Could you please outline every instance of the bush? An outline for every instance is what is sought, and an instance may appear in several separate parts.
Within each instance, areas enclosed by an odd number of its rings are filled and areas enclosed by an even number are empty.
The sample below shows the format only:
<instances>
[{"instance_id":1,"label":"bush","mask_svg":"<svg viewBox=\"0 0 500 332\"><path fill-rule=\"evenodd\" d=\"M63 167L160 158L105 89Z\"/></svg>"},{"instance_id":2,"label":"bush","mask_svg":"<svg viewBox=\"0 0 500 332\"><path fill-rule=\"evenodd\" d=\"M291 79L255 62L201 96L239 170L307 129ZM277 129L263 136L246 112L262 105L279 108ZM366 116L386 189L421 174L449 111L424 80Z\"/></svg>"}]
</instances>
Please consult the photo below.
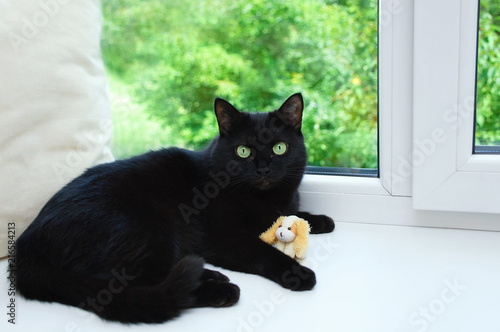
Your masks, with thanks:
<instances>
[{"instance_id":1,"label":"bush","mask_svg":"<svg viewBox=\"0 0 500 332\"><path fill-rule=\"evenodd\" d=\"M476 109L476 144L481 145L500 145L500 5L498 1L490 0L486 1L482 0L480 8L480 23L478 49L478 64L477 75L476 98L477 102Z\"/></svg>"}]
</instances>

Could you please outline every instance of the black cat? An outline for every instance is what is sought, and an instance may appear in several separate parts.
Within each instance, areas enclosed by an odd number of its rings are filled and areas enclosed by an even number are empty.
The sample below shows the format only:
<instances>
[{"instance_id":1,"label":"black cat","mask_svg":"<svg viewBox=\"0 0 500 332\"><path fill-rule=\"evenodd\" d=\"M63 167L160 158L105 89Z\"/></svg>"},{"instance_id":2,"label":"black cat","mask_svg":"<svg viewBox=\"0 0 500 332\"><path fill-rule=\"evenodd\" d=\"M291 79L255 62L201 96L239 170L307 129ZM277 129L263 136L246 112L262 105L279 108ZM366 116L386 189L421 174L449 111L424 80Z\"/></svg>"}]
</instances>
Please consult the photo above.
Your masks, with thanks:
<instances>
[{"instance_id":1,"label":"black cat","mask_svg":"<svg viewBox=\"0 0 500 332\"><path fill-rule=\"evenodd\" d=\"M275 112L251 114L240 112L225 100L215 99L215 110L220 133L205 150L197 152L174 148L151 152L135 157L93 167L64 187L50 199L33 222L17 241L17 285L19 292L27 298L76 306L95 313L104 319L132 323L159 323L178 316L182 309L206 306L221 307L234 305L239 299L239 289L223 274L203 268L205 261L224 268L261 275L278 283L286 288L299 291L312 289L316 282L315 273L259 239L259 234L266 230L279 216L294 214L309 221L313 233L331 232L334 228L334 221L326 216L299 212L299 195L297 190L306 167L306 153L301 129L303 102L301 94L294 94Z\"/></svg>"}]
</instances>

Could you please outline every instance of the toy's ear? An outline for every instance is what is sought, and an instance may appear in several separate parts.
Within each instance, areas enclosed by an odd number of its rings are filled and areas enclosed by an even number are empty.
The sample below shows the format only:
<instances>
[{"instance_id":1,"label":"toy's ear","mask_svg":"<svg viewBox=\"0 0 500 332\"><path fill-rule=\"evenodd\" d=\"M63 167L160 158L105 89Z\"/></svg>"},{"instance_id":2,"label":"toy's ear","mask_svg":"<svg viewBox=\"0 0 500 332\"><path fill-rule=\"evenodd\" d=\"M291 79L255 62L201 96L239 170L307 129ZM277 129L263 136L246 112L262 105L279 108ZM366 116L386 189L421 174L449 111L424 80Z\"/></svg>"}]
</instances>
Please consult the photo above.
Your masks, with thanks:
<instances>
[{"instance_id":1,"label":"toy's ear","mask_svg":"<svg viewBox=\"0 0 500 332\"><path fill-rule=\"evenodd\" d=\"M296 253L295 253L298 258L301 259L305 258L308 247L308 242L310 227L307 221L303 219L298 219L294 221L297 228L297 235L294 241L295 249Z\"/></svg>"},{"instance_id":2,"label":"toy's ear","mask_svg":"<svg viewBox=\"0 0 500 332\"><path fill-rule=\"evenodd\" d=\"M273 244L277 241L276 235L276 231L279 227L281 224L284 217L282 216L283 217L279 217L276 221L268 230L264 232L259 236L261 240L262 240L267 243L272 245Z\"/></svg>"}]
</instances>

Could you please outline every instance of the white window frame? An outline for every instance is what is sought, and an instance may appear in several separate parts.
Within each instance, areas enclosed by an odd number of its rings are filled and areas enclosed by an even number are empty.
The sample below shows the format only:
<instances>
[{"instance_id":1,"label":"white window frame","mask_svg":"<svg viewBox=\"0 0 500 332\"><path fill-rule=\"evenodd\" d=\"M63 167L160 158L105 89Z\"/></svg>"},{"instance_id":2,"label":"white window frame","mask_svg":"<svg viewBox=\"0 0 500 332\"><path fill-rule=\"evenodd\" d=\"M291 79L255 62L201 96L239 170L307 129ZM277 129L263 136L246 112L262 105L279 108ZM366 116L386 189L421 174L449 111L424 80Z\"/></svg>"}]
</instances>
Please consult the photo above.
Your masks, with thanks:
<instances>
[{"instance_id":1,"label":"white window frame","mask_svg":"<svg viewBox=\"0 0 500 332\"><path fill-rule=\"evenodd\" d=\"M414 113L414 142L421 145L420 157L414 153L413 206L417 209L474 212L500 213L500 155L473 155L474 119L478 4L477 0L455 0L437 1L426 0L417 2L415 8L415 59L414 94L415 98ZM425 142L431 152L424 154ZM417 163L417 158L424 156L424 160Z\"/></svg>"},{"instance_id":2,"label":"white window frame","mask_svg":"<svg viewBox=\"0 0 500 332\"><path fill-rule=\"evenodd\" d=\"M488 207L468 202L476 209L464 209L463 200L453 207L441 204L443 200L453 201L458 196L456 192L439 193L441 183L435 175L433 167L437 167L439 175L451 173L471 177L468 181L475 181L470 174L480 176L499 175L496 163L496 156L468 155L464 153L465 149L457 149L457 142L469 139L470 143L466 148L471 152L472 133L462 128L470 128L464 118L457 127L455 134L450 133L446 146L437 145L429 158L426 154L425 162L419 162L416 168L416 153L424 139L432 136L436 118L443 122L443 112L453 112L443 107L449 100L435 102L425 97L433 83L433 70L441 70L440 65L431 61L423 62L428 57L433 60L434 54L428 54L426 47L436 47L435 51L449 44L434 41L435 32L445 20L454 20L455 26L444 29L443 33L462 34L471 23L460 16L464 10L471 10L465 4L468 0L419 0L414 4L414 0L379 0L379 178L318 175L306 175L301 186L302 209L318 213L326 213L338 221L418 226L490 230L500 230L500 214L477 212L491 212L491 203ZM455 106L458 100L459 86L465 91L475 84L475 59L473 59L474 78L470 81L471 67L463 66L460 81L457 74L449 76L455 86ZM453 159L453 168L442 162L444 157ZM429 104L442 112L437 115L428 110ZM467 183L463 184L482 188L483 182ZM448 59L449 52L438 58L443 61L459 61ZM453 212L433 211L443 206ZM491 191L480 197L492 199ZM460 61L471 61L459 53ZM433 186L439 189L435 192L428 189ZM439 94L434 93L433 98L440 99ZM447 150L453 142L453 152ZM462 38L472 38L468 33ZM472 30L475 34L477 24Z\"/></svg>"}]
</instances>

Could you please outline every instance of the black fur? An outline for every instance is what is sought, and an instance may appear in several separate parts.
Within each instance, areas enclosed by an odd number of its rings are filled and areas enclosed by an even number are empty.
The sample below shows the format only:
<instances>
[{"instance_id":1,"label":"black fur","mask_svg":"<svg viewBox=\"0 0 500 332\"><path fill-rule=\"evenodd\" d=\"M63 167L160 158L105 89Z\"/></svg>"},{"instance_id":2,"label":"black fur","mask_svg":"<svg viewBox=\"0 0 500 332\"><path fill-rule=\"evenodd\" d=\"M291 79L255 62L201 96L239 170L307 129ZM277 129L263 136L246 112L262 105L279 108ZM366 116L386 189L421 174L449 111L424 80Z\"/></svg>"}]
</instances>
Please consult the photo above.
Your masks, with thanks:
<instances>
[{"instance_id":1,"label":"black fur","mask_svg":"<svg viewBox=\"0 0 500 332\"><path fill-rule=\"evenodd\" d=\"M95 313L105 319L129 323L159 323L178 316L182 309L206 306L222 307L232 305L239 300L239 288L220 273L202 268L205 261L228 269L261 275L293 290L310 290L316 283L314 272L260 240L258 236L280 216L295 214L308 220L314 233L330 232L335 228L331 218L298 211L299 201L298 189L306 164L306 153L301 128L303 104L301 94L290 96L279 110L269 113L251 114L238 111L226 101L217 98L214 106L221 134L204 150L197 152L174 148L151 152L135 157L93 167L64 187L50 199L33 222L17 241L17 288L26 298L77 306ZM235 151L239 145L245 145L253 151L248 158L240 158ZM273 154L272 147L278 142L285 142L289 149L282 155Z\"/></svg>"}]
</instances>

